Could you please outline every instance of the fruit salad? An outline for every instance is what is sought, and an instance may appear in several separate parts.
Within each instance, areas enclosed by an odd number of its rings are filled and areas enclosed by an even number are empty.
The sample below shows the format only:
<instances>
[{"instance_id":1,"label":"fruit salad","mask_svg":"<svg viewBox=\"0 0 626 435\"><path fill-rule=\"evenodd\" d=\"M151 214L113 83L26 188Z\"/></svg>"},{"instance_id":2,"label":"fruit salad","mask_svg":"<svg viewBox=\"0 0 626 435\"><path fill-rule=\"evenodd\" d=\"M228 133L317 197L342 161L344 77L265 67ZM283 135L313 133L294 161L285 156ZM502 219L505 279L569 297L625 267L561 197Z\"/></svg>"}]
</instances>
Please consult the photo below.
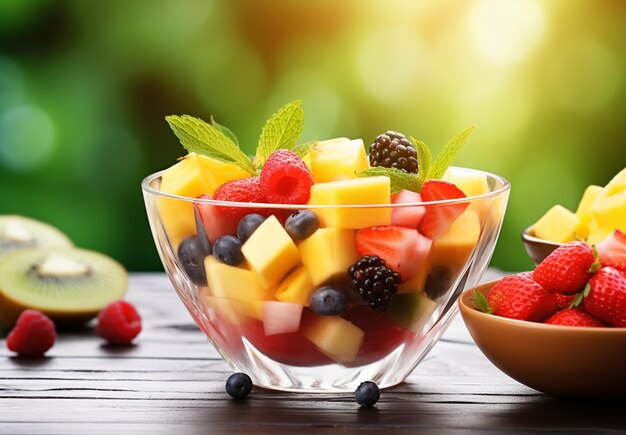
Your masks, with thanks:
<instances>
[{"instance_id":1,"label":"fruit salad","mask_svg":"<svg viewBox=\"0 0 626 435\"><path fill-rule=\"evenodd\" d=\"M282 107L264 126L255 156L249 157L240 149L235 134L212 119L211 124L186 115L166 117L188 154L160 174L159 197L154 206L160 218L156 233L164 233L173 259L164 258L166 267L191 295L183 297L199 324L229 361L251 352L284 365L309 367L333 364L347 367L364 366L419 342L449 307L449 301L461 291L465 282L477 279L487 263L502 220L506 198L489 195L499 187L482 172L449 168L450 163L469 138L473 127L454 137L435 158L424 143L392 130L379 135L367 149L361 139L338 138L298 144L303 118L300 101Z\"/></svg>"}]
</instances>

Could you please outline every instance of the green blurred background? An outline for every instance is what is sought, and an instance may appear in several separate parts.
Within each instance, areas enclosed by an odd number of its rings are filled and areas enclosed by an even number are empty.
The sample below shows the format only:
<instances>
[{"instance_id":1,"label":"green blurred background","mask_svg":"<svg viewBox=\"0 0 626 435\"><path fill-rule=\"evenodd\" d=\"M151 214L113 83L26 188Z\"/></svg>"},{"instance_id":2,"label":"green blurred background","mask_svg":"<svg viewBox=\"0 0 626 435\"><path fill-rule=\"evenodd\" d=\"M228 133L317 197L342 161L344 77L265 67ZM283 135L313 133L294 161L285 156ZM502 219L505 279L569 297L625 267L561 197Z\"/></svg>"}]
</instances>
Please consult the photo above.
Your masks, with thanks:
<instances>
[{"instance_id":1,"label":"green blurred background","mask_svg":"<svg viewBox=\"0 0 626 435\"><path fill-rule=\"evenodd\" d=\"M184 152L164 120L164 115L188 113L208 120L211 115L233 130L250 153L266 118L282 104L298 98L303 100L306 139L340 136L362 137L368 145L378 133L392 128L420 138L437 151L454 134L473 124L478 128L456 164L495 172L509 179L513 186L505 222L492 265L508 270L528 269L531 265L525 254L518 234L556 202L574 209L587 184L604 184L626 164L624 132L626 100L626 1L519 0L353 1L305 1L111 0L104 1L2 0L0 4L0 214L17 213L48 221L64 230L79 246L102 251L120 260L131 270L161 270L146 219L139 183L146 174L171 166Z\"/></svg>"}]
</instances>

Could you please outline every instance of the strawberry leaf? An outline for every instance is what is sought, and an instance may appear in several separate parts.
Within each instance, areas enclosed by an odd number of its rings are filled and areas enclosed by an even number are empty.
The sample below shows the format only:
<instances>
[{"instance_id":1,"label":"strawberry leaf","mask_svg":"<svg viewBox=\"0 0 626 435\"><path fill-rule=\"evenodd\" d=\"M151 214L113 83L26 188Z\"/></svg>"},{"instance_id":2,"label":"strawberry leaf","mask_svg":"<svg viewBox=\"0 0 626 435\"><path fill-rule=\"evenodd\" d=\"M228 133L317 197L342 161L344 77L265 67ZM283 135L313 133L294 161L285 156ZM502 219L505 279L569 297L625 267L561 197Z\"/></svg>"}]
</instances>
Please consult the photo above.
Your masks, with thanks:
<instances>
[{"instance_id":1,"label":"strawberry leaf","mask_svg":"<svg viewBox=\"0 0 626 435\"><path fill-rule=\"evenodd\" d=\"M468 140L475 128L474 125L453 137L444 147L433 163L429 171L428 178L431 179L440 179Z\"/></svg>"},{"instance_id":2,"label":"strawberry leaf","mask_svg":"<svg viewBox=\"0 0 626 435\"><path fill-rule=\"evenodd\" d=\"M412 174L396 168L377 167L373 167L365 171L355 174L360 178L364 177L385 176L390 177L390 185L391 195L402 190L409 190L415 192L420 192L422 187L417 174Z\"/></svg>"},{"instance_id":3,"label":"strawberry leaf","mask_svg":"<svg viewBox=\"0 0 626 435\"><path fill-rule=\"evenodd\" d=\"M483 293L475 289L472 295L471 299L474 305L481 311L487 314L494 314L486 298Z\"/></svg>"},{"instance_id":4,"label":"strawberry leaf","mask_svg":"<svg viewBox=\"0 0 626 435\"><path fill-rule=\"evenodd\" d=\"M281 108L269 118L262 130L257 149L255 159L255 163L259 168L275 150L282 149L293 149L296 145L298 139L302 133L304 124L304 116L300 99L286 105Z\"/></svg>"},{"instance_id":5,"label":"strawberry leaf","mask_svg":"<svg viewBox=\"0 0 626 435\"><path fill-rule=\"evenodd\" d=\"M235 142L224 134L222 130L200 119L187 115L178 116L176 115L169 115L166 119L174 133L179 139L184 148L188 151L203 155L228 163L236 165L252 174L256 173L255 169L247 155L239 148Z\"/></svg>"}]
</instances>

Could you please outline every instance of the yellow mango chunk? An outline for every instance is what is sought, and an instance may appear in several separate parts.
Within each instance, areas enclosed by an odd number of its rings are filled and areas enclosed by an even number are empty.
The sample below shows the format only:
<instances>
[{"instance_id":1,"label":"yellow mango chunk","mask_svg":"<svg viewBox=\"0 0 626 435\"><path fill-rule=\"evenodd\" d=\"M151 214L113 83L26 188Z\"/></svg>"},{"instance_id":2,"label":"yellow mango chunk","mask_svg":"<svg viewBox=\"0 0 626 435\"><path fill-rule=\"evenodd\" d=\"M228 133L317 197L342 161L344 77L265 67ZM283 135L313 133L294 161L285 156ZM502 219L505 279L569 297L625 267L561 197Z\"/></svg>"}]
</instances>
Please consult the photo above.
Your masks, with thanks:
<instances>
[{"instance_id":1,"label":"yellow mango chunk","mask_svg":"<svg viewBox=\"0 0 626 435\"><path fill-rule=\"evenodd\" d=\"M477 213L472 210L466 210L450 227L443 236L433 241L428 260L431 269L437 266L444 266L456 273L461 269L471 254L477 243L479 238L481 229L480 220Z\"/></svg>"},{"instance_id":2,"label":"yellow mango chunk","mask_svg":"<svg viewBox=\"0 0 626 435\"><path fill-rule=\"evenodd\" d=\"M369 177L338 181L315 184L311 187L311 192L309 204L332 205L371 204L387 204L391 203L390 194L390 181L388 177L381 176L377 177ZM391 224L391 208L382 207L380 208L340 208L314 209L320 218L321 226L354 229L364 228L370 226Z\"/></svg>"},{"instance_id":3,"label":"yellow mango chunk","mask_svg":"<svg viewBox=\"0 0 626 435\"><path fill-rule=\"evenodd\" d=\"M586 242L591 245L600 243L602 241L612 234L614 230L609 228L597 228L592 229L586 238Z\"/></svg>"},{"instance_id":4,"label":"yellow mango chunk","mask_svg":"<svg viewBox=\"0 0 626 435\"><path fill-rule=\"evenodd\" d=\"M234 325L239 325L244 324L250 318L262 321L263 317L263 301L243 301L235 299L229 299L216 297L212 296L208 288L203 288L200 293L199 303L203 307L205 312L210 316L211 311L220 317L220 319Z\"/></svg>"},{"instance_id":5,"label":"yellow mango chunk","mask_svg":"<svg viewBox=\"0 0 626 435\"><path fill-rule=\"evenodd\" d=\"M407 293L423 293L425 281L428 273L428 268L426 265L422 265L417 271L417 273L409 280L400 284L398 290L398 294Z\"/></svg>"},{"instance_id":6,"label":"yellow mango chunk","mask_svg":"<svg viewBox=\"0 0 626 435\"><path fill-rule=\"evenodd\" d=\"M574 235L581 219L569 210L560 205L555 205L549 210L534 224L532 229L535 237L559 243L565 243L574 240Z\"/></svg>"},{"instance_id":7,"label":"yellow mango chunk","mask_svg":"<svg viewBox=\"0 0 626 435\"><path fill-rule=\"evenodd\" d=\"M292 239L284 229L276 217L272 215L264 221L242 246L242 253L245 258L248 265L258 276L261 282L264 287L271 287L278 283L280 279L296 266L300 264L300 255L298 249Z\"/></svg>"},{"instance_id":8,"label":"yellow mango chunk","mask_svg":"<svg viewBox=\"0 0 626 435\"><path fill-rule=\"evenodd\" d=\"M310 295L315 289L309 273L305 267L299 267L289 274L281 283L275 294L275 298L279 301L300 304L305 306L309 306Z\"/></svg>"},{"instance_id":9,"label":"yellow mango chunk","mask_svg":"<svg viewBox=\"0 0 626 435\"><path fill-rule=\"evenodd\" d=\"M162 173L160 191L190 198L194 198L202 194L213 194L216 188L227 181L247 177L251 175L234 165L221 162L211 158L193 153L189 153L183 160L169 168ZM196 228L193 211L193 206L191 202L161 197L158 204L159 210L164 226L173 245L177 246L181 240L196 233Z\"/></svg>"},{"instance_id":10,"label":"yellow mango chunk","mask_svg":"<svg viewBox=\"0 0 626 435\"><path fill-rule=\"evenodd\" d=\"M468 174L460 173L459 174L449 171L447 171L442 178L442 180L450 182L454 184L468 196L474 196L484 194L490 191L486 175L478 173L466 173Z\"/></svg>"},{"instance_id":11,"label":"yellow mango chunk","mask_svg":"<svg viewBox=\"0 0 626 435\"><path fill-rule=\"evenodd\" d=\"M586 189L579 203L576 213L579 217L591 215L591 206L595 200L603 190L602 186L590 185Z\"/></svg>"},{"instance_id":12,"label":"yellow mango chunk","mask_svg":"<svg viewBox=\"0 0 626 435\"><path fill-rule=\"evenodd\" d=\"M357 261L359 257L354 246L355 230L332 228L320 228L312 235L300 243L298 247L303 264L310 276L313 285L317 287L333 278L338 277L347 276L347 271L348 267Z\"/></svg>"},{"instance_id":13,"label":"yellow mango chunk","mask_svg":"<svg viewBox=\"0 0 626 435\"><path fill-rule=\"evenodd\" d=\"M320 183L339 180L356 178L355 174L367 170L369 165L362 139L352 140L341 138L319 142L311 148L310 154L311 158L310 164L312 177L316 183Z\"/></svg>"},{"instance_id":14,"label":"yellow mango chunk","mask_svg":"<svg viewBox=\"0 0 626 435\"><path fill-rule=\"evenodd\" d=\"M364 336L364 332L352 323L339 316L319 316L303 330L303 335L319 348L326 355L336 361L342 363L350 363L356 358Z\"/></svg>"},{"instance_id":15,"label":"yellow mango chunk","mask_svg":"<svg viewBox=\"0 0 626 435\"><path fill-rule=\"evenodd\" d=\"M591 212L599 227L613 230L618 229L626 233L626 190L610 194L610 190L606 189L596 198L591 207Z\"/></svg>"},{"instance_id":16,"label":"yellow mango chunk","mask_svg":"<svg viewBox=\"0 0 626 435\"><path fill-rule=\"evenodd\" d=\"M245 302L271 300L273 299L273 291L262 285L255 273L250 270L240 267L231 266L220 262L213 256L208 256L205 260L205 267L208 286L211 296L218 298L226 298Z\"/></svg>"}]
</instances>

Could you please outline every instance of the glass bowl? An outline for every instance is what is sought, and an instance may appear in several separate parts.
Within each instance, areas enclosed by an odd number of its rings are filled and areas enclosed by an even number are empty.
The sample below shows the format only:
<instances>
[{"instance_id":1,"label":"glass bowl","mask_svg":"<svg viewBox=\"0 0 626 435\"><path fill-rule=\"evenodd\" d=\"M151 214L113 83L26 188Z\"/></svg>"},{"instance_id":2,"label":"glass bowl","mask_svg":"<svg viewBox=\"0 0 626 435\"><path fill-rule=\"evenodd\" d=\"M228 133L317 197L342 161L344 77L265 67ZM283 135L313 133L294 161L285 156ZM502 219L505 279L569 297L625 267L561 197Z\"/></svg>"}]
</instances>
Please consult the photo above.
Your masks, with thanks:
<instances>
[{"instance_id":1,"label":"glass bowl","mask_svg":"<svg viewBox=\"0 0 626 435\"><path fill-rule=\"evenodd\" d=\"M486 177L487 193L461 199L393 204L295 205L237 203L183 197L160 192L161 172L143 179L142 188L151 229L162 263L177 293L195 321L233 370L248 373L256 386L272 389L309 392L352 391L364 380L374 381L382 388L393 386L403 381L436 343L457 311L456 300L463 290L475 286L489 263L502 223L510 188L509 182L498 176L473 169L449 168L451 174ZM357 253L354 242L358 229L400 222L407 225L429 212L446 220L460 209L463 213L439 236L431 240L414 231L410 234L417 241L403 257L401 282L388 310L380 312L363 303L352 285L347 269L365 253ZM245 260L240 266L226 265L211 254L189 262L189 257L179 258L179 246L186 237L210 238L213 243L217 235L236 233L237 217L249 212L269 216L243 245ZM309 307L309 296L314 289L329 285L345 293L349 302L347 311L339 315L318 315ZM321 227L303 241L293 242L282 227L286 217L297 210L314 211L320 217Z\"/></svg>"}]
</instances>

